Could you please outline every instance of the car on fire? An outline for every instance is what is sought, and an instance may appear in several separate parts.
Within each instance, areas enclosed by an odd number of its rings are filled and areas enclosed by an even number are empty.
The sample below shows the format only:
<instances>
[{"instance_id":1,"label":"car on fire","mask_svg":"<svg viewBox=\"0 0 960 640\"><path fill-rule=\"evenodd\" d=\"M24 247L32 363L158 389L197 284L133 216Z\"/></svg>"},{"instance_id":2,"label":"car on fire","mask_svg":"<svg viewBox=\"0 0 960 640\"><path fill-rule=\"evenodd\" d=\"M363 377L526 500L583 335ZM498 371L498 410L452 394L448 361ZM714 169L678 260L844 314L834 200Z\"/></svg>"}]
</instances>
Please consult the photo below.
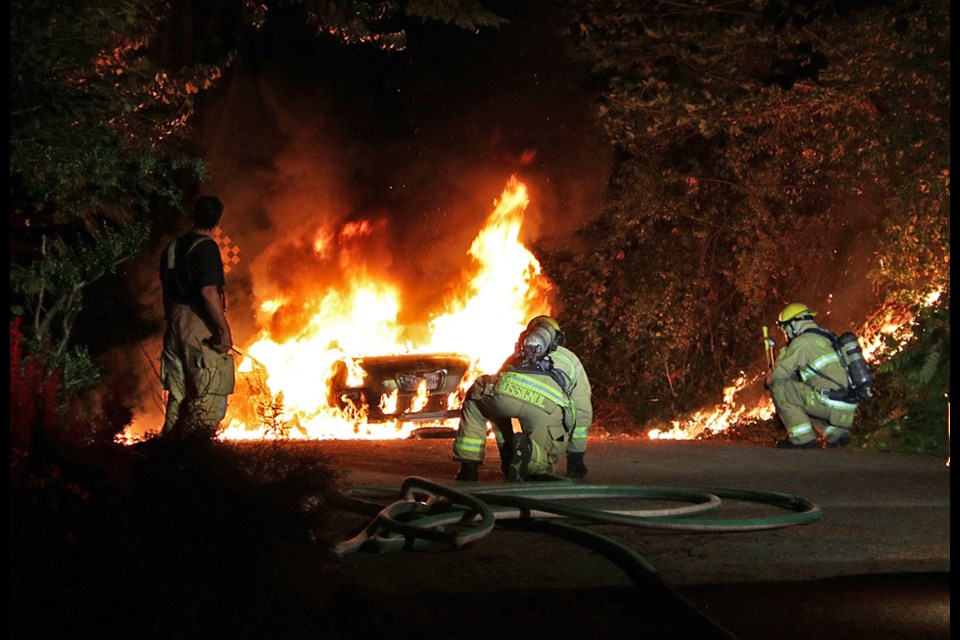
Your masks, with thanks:
<instances>
[{"instance_id":1,"label":"car on fire","mask_svg":"<svg viewBox=\"0 0 960 640\"><path fill-rule=\"evenodd\" d=\"M335 364L328 391L328 404L343 411L365 416L365 420L371 423L398 420L409 422L439 422L459 416L459 409L462 399L464 380L471 370L471 359L465 355L454 353L432 353L428 354L407 354L361 357L354 360L340 359ZM349 375L351 363L362 371L362 383L350 382L358 377Z\"/></svg>"}]
</instances>

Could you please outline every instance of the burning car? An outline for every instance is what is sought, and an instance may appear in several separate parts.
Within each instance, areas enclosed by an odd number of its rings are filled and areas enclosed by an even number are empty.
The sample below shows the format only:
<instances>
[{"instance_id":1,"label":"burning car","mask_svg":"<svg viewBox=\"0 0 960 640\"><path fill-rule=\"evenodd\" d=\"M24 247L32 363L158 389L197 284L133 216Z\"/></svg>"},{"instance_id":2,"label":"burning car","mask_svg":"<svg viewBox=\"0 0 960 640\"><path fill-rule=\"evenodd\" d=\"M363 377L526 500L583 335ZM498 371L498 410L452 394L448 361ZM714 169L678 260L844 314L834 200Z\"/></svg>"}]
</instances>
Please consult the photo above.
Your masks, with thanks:
<instances>
[{"instance_id":1,"label":"burning car","mask_svg":"<svg viewBox=\"0 0 960 640\"><path fill-rule=\"evenodd\" d=\"M432 438L455 426L465 392L478 374L495 371L507 357L528 318L549 313L552 286L532 252L521 241L524 212L529 200L526 186L512 175L459 265L450 264L443 273L444 295L411 312L402 306L405 299L423 299L422 282L395 281L392 273L383 274L381 265L390 226L378 221L332 219L290 240L271 245L260 254L258 264L268 268L253 274L263 286L256 294L258 331L239 351L236 383L218 439L247 440L274 437L301 439L397 439L428 431Z\"/></svg>"},{"instance_id":2,"label":"burning car","mask_svg":"<svg viewBox=\"0 0 960 640\"><path fill-rule=\"evenodd\" d=\"M355 359L343 358L335 363L328 390L328 404L371 423L399 420L406 422L440 422L458 416L471 366L471 357L454 353L434 353L430 354L408 354L364 357Z\"/></svg>"}]
</instances>

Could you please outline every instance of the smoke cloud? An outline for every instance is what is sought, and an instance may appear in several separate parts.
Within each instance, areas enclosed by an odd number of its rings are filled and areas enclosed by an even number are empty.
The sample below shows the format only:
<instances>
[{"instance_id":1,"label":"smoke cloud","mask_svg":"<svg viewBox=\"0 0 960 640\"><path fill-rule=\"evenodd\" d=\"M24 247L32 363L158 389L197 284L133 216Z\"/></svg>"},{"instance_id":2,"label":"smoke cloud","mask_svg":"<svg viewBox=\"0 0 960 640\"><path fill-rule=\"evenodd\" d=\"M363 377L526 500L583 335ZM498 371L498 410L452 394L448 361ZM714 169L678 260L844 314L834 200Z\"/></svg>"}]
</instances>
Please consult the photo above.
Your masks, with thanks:
<instances>
[{"instance_id":1,"label":"smoke cloud","mask_svg":"<svg viewBox=\"0 0 960 640\"><path fill-rule=\"evenodd\" d=\"M265 327L279 339L295 333L310 311L293 305L262 313L259 305L309 283L319 290L349 286L351 273L343 269L343 256L360 257L368 272L403 291L402 322L424 322L469 265L468 249L512 173L527 184L531 199L523 229L525 243L569 238L596 213L607 178L609 159L606 143L592 124L592 104L573 66L564 63L557 35L545 25L539 38L529 36L530 25L516 22L482 36L424 29L410 33L410 49L400 54L354 54L298 44L275 59L241 60L198 106L196 143L213 176L202 190L225 201L222 231L241 252L227 275L228 312L237 345L243 345ZM138 291L160 303L152 256ZM157 375L145 370L151 392L143 392L144 400L156 397ZM159 353L159 334L139 348Z\"/></svg>"}]
</instances>

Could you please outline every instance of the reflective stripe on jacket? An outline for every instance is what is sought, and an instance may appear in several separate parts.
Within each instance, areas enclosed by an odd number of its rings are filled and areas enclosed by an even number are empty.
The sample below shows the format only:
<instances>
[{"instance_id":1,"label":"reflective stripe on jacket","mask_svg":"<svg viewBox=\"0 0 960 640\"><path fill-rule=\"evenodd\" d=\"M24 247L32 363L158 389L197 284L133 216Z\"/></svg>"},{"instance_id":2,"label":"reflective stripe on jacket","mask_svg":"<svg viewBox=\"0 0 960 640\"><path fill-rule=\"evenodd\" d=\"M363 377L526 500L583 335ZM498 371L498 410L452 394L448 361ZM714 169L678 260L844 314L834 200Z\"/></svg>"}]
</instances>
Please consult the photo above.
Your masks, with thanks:
<instances>
[{"instance_id":1,"label":"reflective stripe on jacket","mask_svg":"<svg viewBox=\"0 0 960 640\"><path fill-rule=\"evenodd\" d=\"M843 389L849 385L846 370L829 338L807 330L818 327L811 319L796 323L797 334L780 353L770 377L771 384L781 380L793 379L801 381L817 391Z\"/></svg>"},{"instance_id":2,"label":"reflective stripe on jacket","mask_svg":"<svg viewBox=\"0 0 960 640\"><path fill-rule=\"evenodd\" d=\"M575 417L576 421L573 436L574 441L585 441L588 429L592 423L593 416L592 403L592 392L589 380L581 361L572 351L560 345L550 355L556 368L560 370L569 382L564 391L573 403L576 411Z\"/></svg>"}]
</instances>

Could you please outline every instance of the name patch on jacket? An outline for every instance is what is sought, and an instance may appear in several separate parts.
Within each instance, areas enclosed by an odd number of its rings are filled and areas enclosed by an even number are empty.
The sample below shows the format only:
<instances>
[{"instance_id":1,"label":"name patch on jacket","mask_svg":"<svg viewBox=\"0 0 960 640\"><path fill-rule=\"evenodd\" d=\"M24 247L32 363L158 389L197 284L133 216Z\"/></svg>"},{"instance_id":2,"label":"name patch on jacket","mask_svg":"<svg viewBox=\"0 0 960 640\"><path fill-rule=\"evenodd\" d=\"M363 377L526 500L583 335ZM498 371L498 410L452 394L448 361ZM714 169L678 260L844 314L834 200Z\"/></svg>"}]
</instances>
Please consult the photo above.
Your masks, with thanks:
<instances>
[{"instance_id":1,"label":"name patch on jacket","mask_svg":"<svg viewBox=\"0 0 960 640\"><path fill-rule=\"evenodd\" d=\"M531 388L509 377L504 376L500 378L497 387L498 392L535 405L541 408L545 408L545 403L546 397L542 394Z\"/></svg>"}]
</instances>

